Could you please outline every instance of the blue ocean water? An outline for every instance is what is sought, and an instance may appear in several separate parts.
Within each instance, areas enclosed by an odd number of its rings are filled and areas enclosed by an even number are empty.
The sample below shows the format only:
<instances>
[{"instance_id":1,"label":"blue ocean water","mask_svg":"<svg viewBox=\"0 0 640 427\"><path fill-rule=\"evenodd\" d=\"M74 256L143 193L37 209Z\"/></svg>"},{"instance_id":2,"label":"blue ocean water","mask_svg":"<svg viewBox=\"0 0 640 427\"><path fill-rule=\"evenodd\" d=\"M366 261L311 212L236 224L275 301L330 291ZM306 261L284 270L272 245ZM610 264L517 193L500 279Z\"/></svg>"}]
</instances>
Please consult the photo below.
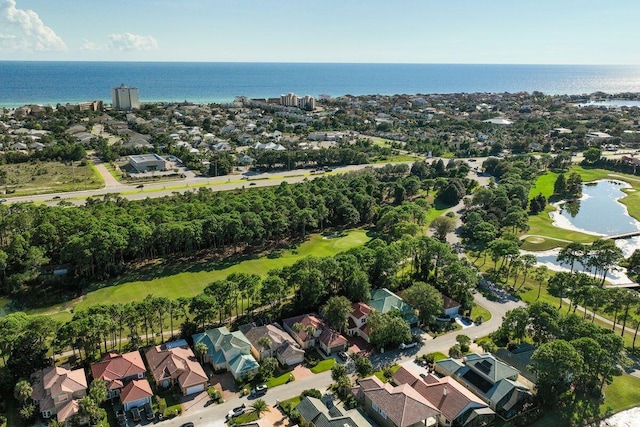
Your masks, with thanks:
<instances>
[{"instance_id":1,"label":"blue ocean water","mask_svg":"<svg viewBox=\"0 0 640 427\"><path fill-rule=\"evenodd\" d=\"M321 95L408 94L540 91L549 94L585 94L600 91L608 93L640 92L640 66L536 65L404 64L254 63L94 62L40 62L0 61L0 106L13 107L33 103L52 105L59 103L100 100L110 103L112 87L122 84L138 87L142 102L158 101L227 102L240 95L252 98L276 97L283 93L294 92L300 95Z\"/></svg>"}]
</instances>

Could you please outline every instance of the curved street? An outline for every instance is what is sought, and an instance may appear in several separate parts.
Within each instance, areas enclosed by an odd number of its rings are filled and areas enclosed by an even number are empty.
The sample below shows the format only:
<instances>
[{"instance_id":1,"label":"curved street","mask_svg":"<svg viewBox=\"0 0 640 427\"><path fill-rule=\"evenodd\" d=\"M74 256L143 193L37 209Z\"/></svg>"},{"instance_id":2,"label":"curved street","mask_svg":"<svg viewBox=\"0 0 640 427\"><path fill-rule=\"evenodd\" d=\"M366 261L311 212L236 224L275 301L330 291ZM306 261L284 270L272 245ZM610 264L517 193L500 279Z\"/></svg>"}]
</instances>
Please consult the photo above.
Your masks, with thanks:
<instances>
[{"instance_id":1,"label":"curved street","mask_svg":"<svg viewBox=\"0 0 640 427\"><path fill-rule=\"evenodd\" d=\"M475 325L460 331L453 331L449 333L424 342L421 347L405 350L394 350L372 356L371 360L375 367L379 367L394 363L402 365L407 369L418 374L426 372L424 368L413 362L416 356L436 352L447 354L450 347L457 343L455 339L458 334L464 333L472 338L485 336L499 328L506 312L517 307L524 306L524 303L499 296L494 302L479 294L474 294L474 301L488 310L492 316L490 320L484 322L480 325ZM192 404L192 408L186 411L180 416L162 423L165 427L180 427L183 423L192 422L198 427L225 427L225 415L233 408L245 404L248 408L255 401L247 396L230 399L221 404L205 406L209 397L204 394L194 399L198 400ZM322 373L297 380L269 390L262 398L270 406L272 415L280 411L274 407L277 401L282 401L296 396L306 389L315 388L325 392L332 382L330 370ZM263 415L260 425L265 427L272 425Z\"/></svg>"}]
</instances>

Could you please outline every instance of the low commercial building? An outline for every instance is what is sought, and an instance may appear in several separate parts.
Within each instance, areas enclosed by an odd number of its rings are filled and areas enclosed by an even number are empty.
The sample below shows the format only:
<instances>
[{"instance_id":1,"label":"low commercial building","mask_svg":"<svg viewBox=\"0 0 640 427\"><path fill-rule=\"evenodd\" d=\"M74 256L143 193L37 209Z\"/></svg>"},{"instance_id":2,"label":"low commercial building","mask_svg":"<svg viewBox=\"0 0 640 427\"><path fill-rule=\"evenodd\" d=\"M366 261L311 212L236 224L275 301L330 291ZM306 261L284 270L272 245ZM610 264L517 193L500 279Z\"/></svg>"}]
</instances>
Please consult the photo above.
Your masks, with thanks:
<instances>
[{"instance_id":1,"label":"low commercial building","mask_svg":"<svg viewBox=\"0 0 640 427\"><path fill-rule=\"evenodd\" d=\"M167 168L167 161L159 155L155 154L144 154L142 155L135 155L129 156L129 165L134 168L136 172L140 173L158 171L165 171Z\"/></svg>"}]
</instances>

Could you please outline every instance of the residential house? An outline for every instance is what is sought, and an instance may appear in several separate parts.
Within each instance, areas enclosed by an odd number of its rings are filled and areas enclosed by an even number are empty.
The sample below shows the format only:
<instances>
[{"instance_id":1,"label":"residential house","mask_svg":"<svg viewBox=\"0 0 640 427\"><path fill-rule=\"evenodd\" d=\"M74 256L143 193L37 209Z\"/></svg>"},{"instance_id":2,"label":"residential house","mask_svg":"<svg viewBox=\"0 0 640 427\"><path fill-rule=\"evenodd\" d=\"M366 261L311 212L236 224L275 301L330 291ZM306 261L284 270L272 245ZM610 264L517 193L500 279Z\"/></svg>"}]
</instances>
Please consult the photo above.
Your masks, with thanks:
<instances>
[{"instance_id":1,"label":"residential house","mask_svg":"<svg viewBox=\"0 0 640 427\"><path fill-rule=\"evenodd\" d=\"M122 355L115 353L108 353L103 356L100 362L95 363L91 365L91 371L93 379L99 379L106 382L107 392L107 397L112 398L118 396L127 382L136 379L145 379L146 368L142 359L141 354L137 351L133 351Z\"/></svg>"},{"instance_id":2,"label":"residential house","mask_svg":"<svg viewBox=\"0 0 640 427\"><path fill-rule=\"evenodd\" d=\"M302 349L307 350L316 347L320 348L327 354L346 350L348 342L344 336L337 331L331 328L319 317L315 313L310 313L282 320L284 328L292 336Z\"/></svg>"},{"instance_id":3,"label":"residential house","mask_svg":"<svg viewBox=\"0 0 640 427\"><path fill-rule=\"evenodd\" d=\"M201 333L193 335L194 346L202 343L207 347L207 351L204 360L212 365L215 370L227 370L237 379L248 375L257 373L259 369L259 364L251 353L251 343L244 335L241 331L230 332L226 327L214 328Z\"/></svg>"},{"instance_id":4,"label":"residential house","mask_svg":"<svg viewBox=\"0 0 640 427\"><path fill-rule=\"evenodd\" d=\"M415 313L415 309L411 306L403 301L399 296L385 288L381 288L376 290L372 291L370 300L368 304L371 308L382 313L387 313L393 310L399 311L410 326L417 325L419 320Z\"/></svg>"},{"instance_id":5,"label":"residential house","mask_svg":"<svg viewBox=\"0 0 640 427\"><path fill-rule=\"evenodd\" d=\"M503 418L508 419L516 415L529 406L532 395L528 387L518 381L519 371L511 366L497 359L490 353L481 354L471 353L464 357L462 364L453 359L444 359L435 363L435 371L443 375L451 375L482 399L489 404L490 408Z\"/></svg>"},{"instance_id":6,"label":"residential house","mask_svg":"<svg viewBox=\"0 0 640 427\"><path fill-rule=\"evenodd\" d=\"M145 379L134 379L125 385L120 396L125 411L135 407L140 407L146 404L151 404L153 393L149 382Z\"/></svg>"},{"instance_id":7,"label":"residential house","mask_svg":"<svg viewBox=\"0 0 640 427\"><path fill-rule=\"evenodd\" d=\"M308 426L327 427L374 427L371 423L356 410L345 411L335 406L331 400L326 401L326 403L322 400L307 396L305 396L295 408Z\"/></svg>"},{"instance_id":8,"label":"residential house","mask_svg":"<svg viewBox=\"0 0 640 427\"><path fill-rule=\"evenodd\" d=\"M346 338L340 333L336 330L327 326L325 326L317 341L318 341L319 347L328 355L332 353L338 353L336 352L346 351L348 346L348 342Z\"/></svg>"},{"instance_id":9,"label":"residential house","mask_svg":"<svg viewBox=\"0 0 640 427\"><path fill-rule=\"evenodd\" d=\"M435 426L438 422L439 411L429 402L408 384L403 384L395 387L388 383L384 383L375 376L359 380L358 386L352 389L353 393L363 406L366 413L381 427L400 427Z\"/></svg>"},{"instance_id":10,"label":"residential house","mask_svg":"<svg viewBox=\"0 0 640 427\"><path fill-rule=\"evenodd\" d=\"M257 361L261 361L266 357L275 357L281 364L291 366L301 363L304 359L304 351L296 342L279 324L275 323L264 325L258 325L254 322L240 326L239 329L251 344L251 352ZM270 344L267 346L263 345L266 340Z\"/></svg>"},{"instance_id":11,"label":"residential house","mask_svg":"<svg viewBox=\"0 0 640 427\"><path fill-rule=\"evenodd\" d=\"M443 311L444 315L451 318L455 317L459 314L459 310L461 306L460 303L445 295L441 293L443 301Z\"/></svg>"},{"instance_id":12,"label":"residential house","mask_svg":"<svg viewBox=\"0 0 640 427\"><path fill-rule=\"evenodd\" d=\"M208 383L208 377L185 340L179 340L173 342L151 347L146 351L145 356L155 382L160 387L167 388L175 384L178 385L183 395L188 395L205 390Z\"/></svg>"},{"instance_id":13,"label":"residential house","mask_svg":"<svg viewBox=\"0 0 640 427\"><path fill-rule=\"evenodd\" d=\"M369 333L370 335L370 329L368 325L368 318L372 308L363 302L352 303L352 309L348 316L347 334L351 336L358 336L362 338L367 342L370 342Z\"/></svg>"},{"instance_id":14,"label":"residential house","mask_svg":"<svg viewBox=\"0 0 640 427\"><path fill-rule=\"evenodd\" d=\"M396 385L408 384L440 411L438 422L441 427L459 426L464 427L481 427L491 425L495 417L494 411L490 409L486 403L450 376L439 378L431 374L422 378L409 371L403 367L394 373L393 380Z\"/></svg>"},{"instance_id":15,"label":"residential house","mask_svg":"<svg viewBox=\"0 0 640 427\"><path fill-rule=\"evenodd\" d=\"M48 419L55 416L59 422L63 422L67 425L71 425L72 419L78 412L78 401L87 395L87 381L83 368L72 370L61 367L53 366L38 371L31 375L32 389L32 399L37 406L43 418Z\"/></svg>"},{"instance_id":16,"label":"residential house","mask_svg":"<svg viewBox=\"0 0 640 427\"><path fill-rule=\"evenodd\" d=\"M314 313L309 314L305 314L283 320L283 327L296 341L302 349L307 350L315 347L317 343L317 339L321 333L324 325L324 321Z\"/></svg>"}]
</instances>

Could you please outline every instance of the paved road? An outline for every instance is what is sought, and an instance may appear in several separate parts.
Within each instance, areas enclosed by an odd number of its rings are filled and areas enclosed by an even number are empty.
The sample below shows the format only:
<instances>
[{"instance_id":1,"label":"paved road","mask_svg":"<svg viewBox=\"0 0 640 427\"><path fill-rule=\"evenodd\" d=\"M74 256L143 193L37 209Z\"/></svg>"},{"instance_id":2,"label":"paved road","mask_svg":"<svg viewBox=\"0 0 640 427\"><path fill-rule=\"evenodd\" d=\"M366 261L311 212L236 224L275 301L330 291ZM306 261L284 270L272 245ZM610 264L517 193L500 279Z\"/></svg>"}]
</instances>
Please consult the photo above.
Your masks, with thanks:
<instances>
[{"instance_id":1,"label":"paved road","mask_svg":"<svg viewBox=\"0 0 640 427\"><path fill-rule=\"evenodd\" d=\"M190 177L180 180L156 182L145 184L143 189L139 189L136 185L123 184L114 179L102 163L96 160L96 166L105 181L105 187L100 189L55 193L18 197L9 197L6 203L35 202L53 205L59 203L62 199L78 206L84 204L87 198L102 196L108 194L117 194L130 200L136 200L169 196L176 192L180 193L195 191L199 188L206 187L214 191L227 191L236 189L256 187L275 186L283 182L296 183L326 175L322 173L310 173L310 169L300 169L289 171L282 171L267 173L256 173L248 172L241 175L237 174L218 177ZM363 165L352 165L334 168L332 174L361 170L369 167L378 168L384 167L386 164L365 164ZM486 158L476 158L476 162L469 165L481 165ZM483 177L473 174L473 178L482 182ZM426 161L438 160L438 158L430 158ZM401 162L411 166L413 162Z\"/></svg>"},{"instance_id":2,"label":"paved road","mask_svg":"<svg viewBox=\"0 0 640 427\"><path fill-rule=\"evenodd\" d=\"M243 403L248 407L256 401L252 398L248 397L241 397L239 398L231 399L219 405L212 405L208 407L194 409L191 411L187 411L181 416L174 419L165 421L160 424L164 427L178 427L187 422L192 422L198 427L220 427L225 426L225 416L230 410L243 404ZM330 370L322 373L301 379L288 384L271 389L265 395L261 397L265 402L271 406L275 405L276 401L282 401L301 394L306 389L315 388L321 390L325 390L332 382Z\"/></svg>"}]
</instances>

